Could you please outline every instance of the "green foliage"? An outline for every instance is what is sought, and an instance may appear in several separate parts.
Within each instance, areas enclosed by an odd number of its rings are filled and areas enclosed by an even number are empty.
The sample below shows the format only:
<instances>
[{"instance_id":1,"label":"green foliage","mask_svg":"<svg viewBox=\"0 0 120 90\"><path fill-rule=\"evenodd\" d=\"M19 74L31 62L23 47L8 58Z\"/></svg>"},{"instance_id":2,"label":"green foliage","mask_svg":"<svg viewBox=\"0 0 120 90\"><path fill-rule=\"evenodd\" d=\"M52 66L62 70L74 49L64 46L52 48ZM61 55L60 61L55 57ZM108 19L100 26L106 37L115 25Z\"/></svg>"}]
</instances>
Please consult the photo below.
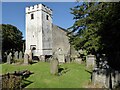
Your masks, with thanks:
<instances>
[{"instance_id":1,"label":"green foliage","mask_svg":"<svg viewBox=\"0 0 120 90\"><path fill-rule=\"evenodd\" d=\"M0 24L0 27L2 27L1 31L2 29L2 51L7 51L11 49L14 50L12 49L17 50L22 50L22 45L23 47L22 43L23 45L22 37L23 39L22 34L22 32L18 29L16 29L18 28L12 25L7 24L6 26L6 24L2 24L1 26Z\"/></svg>"},{"instance_id":2,"label":"green foliage","mask_svg":"<svg viewBox=\"0 0 120 90\"><path fill-rule=\"evenodd\" d=\"M9 75L9 79L8 76L7 74L6 74L2 76L2 88L5 89L20 89L21 85L22 78L19 76Z\"/></svg>"},{"instance_id":3,"label":"green foliage","mask_svg":"<svg viewBox=\"0 0 120 90\"><path fill-rule=\"evenodd\" d=\"M70 28L69 29L73 30L71 31L72 35L70 36L70 40L71 44L75 46L76 49L81 49L79 48L85 49L89 52L87 53L93 53L98 52L98 51L103 49L103 47L100 40L101 38L100 34L99 36L98 33L99 29L101 25L104 20L105 16L106 15L109 8L109 5L112 3L92 3L94 2L90 3L91 2L87 3L82 3L82 5L78 6L75 7L71 9L74 16L75 21L74 25Z\"/></svg>"},{"instance_id":4,"label":"green foliage","mask_svg":"<svg viewBox=\"0 0 120 90\"><path fill-rule=\"evenodd\" d=\"M108 58L109 65L115 69L116 69L120 70L120 41L119 43L120 35L120 2L116 2L118 3L112 3L110 7L109 6L109 10L108 12L105 16L104 21L100 28L99 33L99 34L101 37L101 42L104 46L103 52L105 53Z\"/></svg>"},{"instance_id":5,"label":"green foliage","mask_svg":"<svg viewBox=\"0 0 120 90\"><path fill-rule=\"evenodd\" d=\"M120 36L120 2L90 2L88 3L82 3L82 5L79 5L71 9L74 16L75 21L74 25L70 28L69 28L71 31L70 39L70 43L75 46L75 47L78 51L80 48L84 49L88 51L88 53L96 54L97 53L103 53L107 56L110 66L118 69L120 69L120 44L119 40ZM112 62L114 59L114 63Z\"/></svg>"}]
</instances>

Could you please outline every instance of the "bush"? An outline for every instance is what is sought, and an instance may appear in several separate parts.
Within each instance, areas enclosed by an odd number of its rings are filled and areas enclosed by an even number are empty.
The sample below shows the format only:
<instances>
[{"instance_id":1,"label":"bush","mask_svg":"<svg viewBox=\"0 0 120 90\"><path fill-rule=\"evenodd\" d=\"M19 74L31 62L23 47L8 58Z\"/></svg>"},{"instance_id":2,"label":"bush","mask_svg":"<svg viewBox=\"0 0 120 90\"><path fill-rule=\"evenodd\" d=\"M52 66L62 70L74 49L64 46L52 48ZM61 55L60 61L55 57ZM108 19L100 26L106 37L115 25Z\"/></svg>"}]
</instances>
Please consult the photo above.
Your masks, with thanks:
<instances>
[{"instance_id":1,"label":"bush","mask_svg":"<svg viewBox=\"0 0 120 90\"><path fill-rule=\"evenodd\" d=\"M22 78L19 76L12 75L6 74L4 75L2 75L2 88L7 88L16 89L20 89L21 88L21 84Z\"/></svg>"}]
</instances>

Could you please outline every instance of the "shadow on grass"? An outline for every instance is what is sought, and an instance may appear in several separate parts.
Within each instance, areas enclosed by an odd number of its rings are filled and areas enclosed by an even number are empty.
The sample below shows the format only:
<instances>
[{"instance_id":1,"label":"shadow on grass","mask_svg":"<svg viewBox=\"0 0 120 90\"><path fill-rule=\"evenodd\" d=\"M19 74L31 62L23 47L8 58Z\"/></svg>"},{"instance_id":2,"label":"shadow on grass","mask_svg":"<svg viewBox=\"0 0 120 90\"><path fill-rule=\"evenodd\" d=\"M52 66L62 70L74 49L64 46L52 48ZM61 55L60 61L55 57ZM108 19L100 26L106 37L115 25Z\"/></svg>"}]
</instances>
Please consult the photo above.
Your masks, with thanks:
<instances>
[{"instance_id":1,"label":"shadow on grass","mask_svg":"<svg viewBox=\"0 0 120 90\"><path fill-rule=\"evenodd\" d=\"M29 62L30 65L35 64L38 62L34 60L33 60Z\"/></svg>"},{"instance_id":2,"label":"shadow on grass","mask_svg":"<svg viewBox=\"0 0 120 90\"><path fill-rule=\"evenodd\" d=\"M24 88L34 82L27 80L23 80L21 87Z\"/></svg>"},{"instance_id":3,"label":"shadow on grass","mask_svg":"<svg viewBox=\"0 0 120 90\"><path fill-rule=\"evenodd\" d=\"M23 80L22 83L21 87L24 88L34 82L27 80L25 80L29 77L31 76L29 75L35 74L33 72L29 72L29 74L24 75L23 79L21 80Z\"/></svg>"},{"instance_id":4,"label":"shadow on grass","mask_svg":"<svg viewBox=\"0 0 120 90\"><path fill-rule=\"evenodd\" d=\"M92 74L92 71L86 70L85 71L87 72L91 74Z\"/></svg>"},{"instance_id":5,"label":"shadow on grass","mask_svg":"<svg viewBox=\"0 0 120 90\"><path fill-rule=\"evenodd\" d=\"M59 68L58 71L58 73L60 73L65 69L63 68Z\"/></svg>"},{"instance_id":6,"label":"shadow on grass","mask_svg":"<svg viewBox=\"0 0 120 90\"><path fill-rule=\"evenodd\" d=\"M60 67L58 70L58 72L59 76L68 72L69 71L71 70L67 68Z\"/></svg>"}]
</instances>

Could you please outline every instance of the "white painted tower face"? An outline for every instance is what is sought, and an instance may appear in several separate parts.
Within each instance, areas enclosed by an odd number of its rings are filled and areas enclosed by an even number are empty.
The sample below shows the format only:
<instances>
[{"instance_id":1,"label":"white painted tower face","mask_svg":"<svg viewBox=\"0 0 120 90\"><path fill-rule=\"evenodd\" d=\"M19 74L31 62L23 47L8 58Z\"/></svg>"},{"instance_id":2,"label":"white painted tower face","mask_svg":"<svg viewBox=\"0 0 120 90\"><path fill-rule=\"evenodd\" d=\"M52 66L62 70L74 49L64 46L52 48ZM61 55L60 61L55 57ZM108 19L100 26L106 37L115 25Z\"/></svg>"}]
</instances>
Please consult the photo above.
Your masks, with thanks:
<instances>
[{"instance_id":1,"label":"white painted tower face","mask_svg":"<svg viewBox=\"0 0 120 90\"><path fill-rule=\"evenodd\" d=\"M25 53L28 54L33 50L34 52L34 54L33 52L34 56L47 55L52 55L52 10L44 5L40 4L37 5L28 7L26 7L26 49Z\"/></svg>"}]
</instances>

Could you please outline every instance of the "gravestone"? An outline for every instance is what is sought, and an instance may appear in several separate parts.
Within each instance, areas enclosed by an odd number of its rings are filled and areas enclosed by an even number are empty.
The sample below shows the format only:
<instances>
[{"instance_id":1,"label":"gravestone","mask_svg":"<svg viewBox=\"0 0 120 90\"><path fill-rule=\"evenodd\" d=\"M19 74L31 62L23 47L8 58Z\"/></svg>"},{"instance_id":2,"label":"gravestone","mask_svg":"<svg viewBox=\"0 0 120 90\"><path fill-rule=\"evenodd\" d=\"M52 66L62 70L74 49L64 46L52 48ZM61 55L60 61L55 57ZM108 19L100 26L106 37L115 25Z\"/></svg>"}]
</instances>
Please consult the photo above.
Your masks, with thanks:
<instances>
[{"instance_id":1,"label":"gravestone","mask_svg":"<svg viewBox=\"0 0 120 90\"><path fill-rule=\"evenodd\" d=\"M65 63L65 56L61 48L59 48L57 52L57 56L59 63Z\"/></svg>"},{"instance_id":2,"label":"gravestone","mask_svg":"<svg viewBox=\"0 0 120 90\"><path fill-rule=\"evenodd\" d=\"M18 52L17 50L14 54L14 59L17 60L18 58Z\"/></svg>"},{"instance_id":3,"label":"gravestone","mask_svg":"<svg viewBox=\"0 0 120 90\"><path fill-rule=\"evenodd\" d=\"M82 58L75 58L75 62L79 64L83 63L82 62Z\"/></svg>"},{"instance_id":4,"label":"gravestone","mask_svg":"<svg viewBox=\"0 0 120 90\"><path fill-rule=\"evenodd\" d=\"M110 88L115 88L118 84L119 86L120 80L120 72L112 69L110 68L101 68L103 69L99 68L95 68L93 71L92 75L92 79L93 85L100 85L101 87Z\"/></svg>"},{"instance_id":5,"label":"gravestone","mask_svg":"<svg viewBox=\"0 0 120 90\"><path fill-rule=\"evenodd\" d=\"M21 50L19 53L19 59L23 59L23 58L22 55L23 57Z\"/></svg>"},{"instance_id":6,"label":"gravestone","mask_svg":"<svg viewBox=\"0 0 120 90\"><path fill-rule=\"evenodd\" d=\"M70 55L66 55L65 58L65 62L70 63Z\"/></svg>"},{"instance_id":7,"label":"gravestone","mask_svg":"<svg viewBox=\"0 0 120 90\"><path fill-rule=\"evenodd\" d=\"M87 67L91 66L94 67L96 58L95 55L87 55L86 58L86 65Z\"/></svg>"},{"instance_id":8,"label":"gravestone","mask_svg":"<svg viewBox=\"0 0 120 90\"><path fill-rule=\"evenodd\" d=\"M118 85L120 84L120 72L115 70L112 70L111 73L111 78L112 84L112 88L114 88Z\"/></svg>"},{"instance_id":9,"label":"gravestone","mask_svg":"<svg viewBox=\"0 0 120 90\"><path fill-rule=\"evenodd\" d=\"M106 69L101 69L97 68L93 70L92 77L92 82L94 86L99 85L101 87L109 88L109 83L110 79L108 70Z\"/></svg>"},{"instance_id":10,"label":"gravestone","mask_svg":"<svg viewBox=\"0 0 120 90\"><path fill-rule=\"evenodd\" d=\"M29 60L32 60L32 52L30 52L29 55Z\"/></svg>"},{"instance_id":11,"label":"gravestone","mask_svg":"<svg viewBox=\"0 0 120 90\"><path fill-rule=\"evenodd\" d=\"M11 51L8 56L7 54L7 63L10 64L11 64L12 55Z\"/></svg>"},{"instance_id":12,"label":"gravestone","mask_svg":"<svg viewBox=\"0 0 120 90\"><path fill-rule=\"evenodd\" d=\"M58 59L59 63L65 63L65 58L64 54L58 54Z\"/></svg>"},{"instance_id":13,"label":"gravestone","mask_svg":"<svg viewBox=\"0 0 120 90\"><path fill-rule=\"evenodd\" d=\"M27 65L29 64L29 55L28 54L24 54L24 64Z\"/></svg>"},{"instance_id":14,"label":"gravestone","mask_svg":"<svg viewBox=\"0 0 120 90\"><path fill-rule=\"evenodd\" d=\"M57 59L53 59L55 60L51 60L50 63L50 73L54 75L56 75L58 72L58 67L59 63Z\"/></svg>"},{"instance_id":15,"label":"gravestone","mask_svg":"<svg viewBox=\"0 0 120 90\"><path fill-rule=\"evenodd\" d=\"M45 62L45 56L43 55L41 55L41 61L44 62Z\"/></svg>"}]
</instances>

